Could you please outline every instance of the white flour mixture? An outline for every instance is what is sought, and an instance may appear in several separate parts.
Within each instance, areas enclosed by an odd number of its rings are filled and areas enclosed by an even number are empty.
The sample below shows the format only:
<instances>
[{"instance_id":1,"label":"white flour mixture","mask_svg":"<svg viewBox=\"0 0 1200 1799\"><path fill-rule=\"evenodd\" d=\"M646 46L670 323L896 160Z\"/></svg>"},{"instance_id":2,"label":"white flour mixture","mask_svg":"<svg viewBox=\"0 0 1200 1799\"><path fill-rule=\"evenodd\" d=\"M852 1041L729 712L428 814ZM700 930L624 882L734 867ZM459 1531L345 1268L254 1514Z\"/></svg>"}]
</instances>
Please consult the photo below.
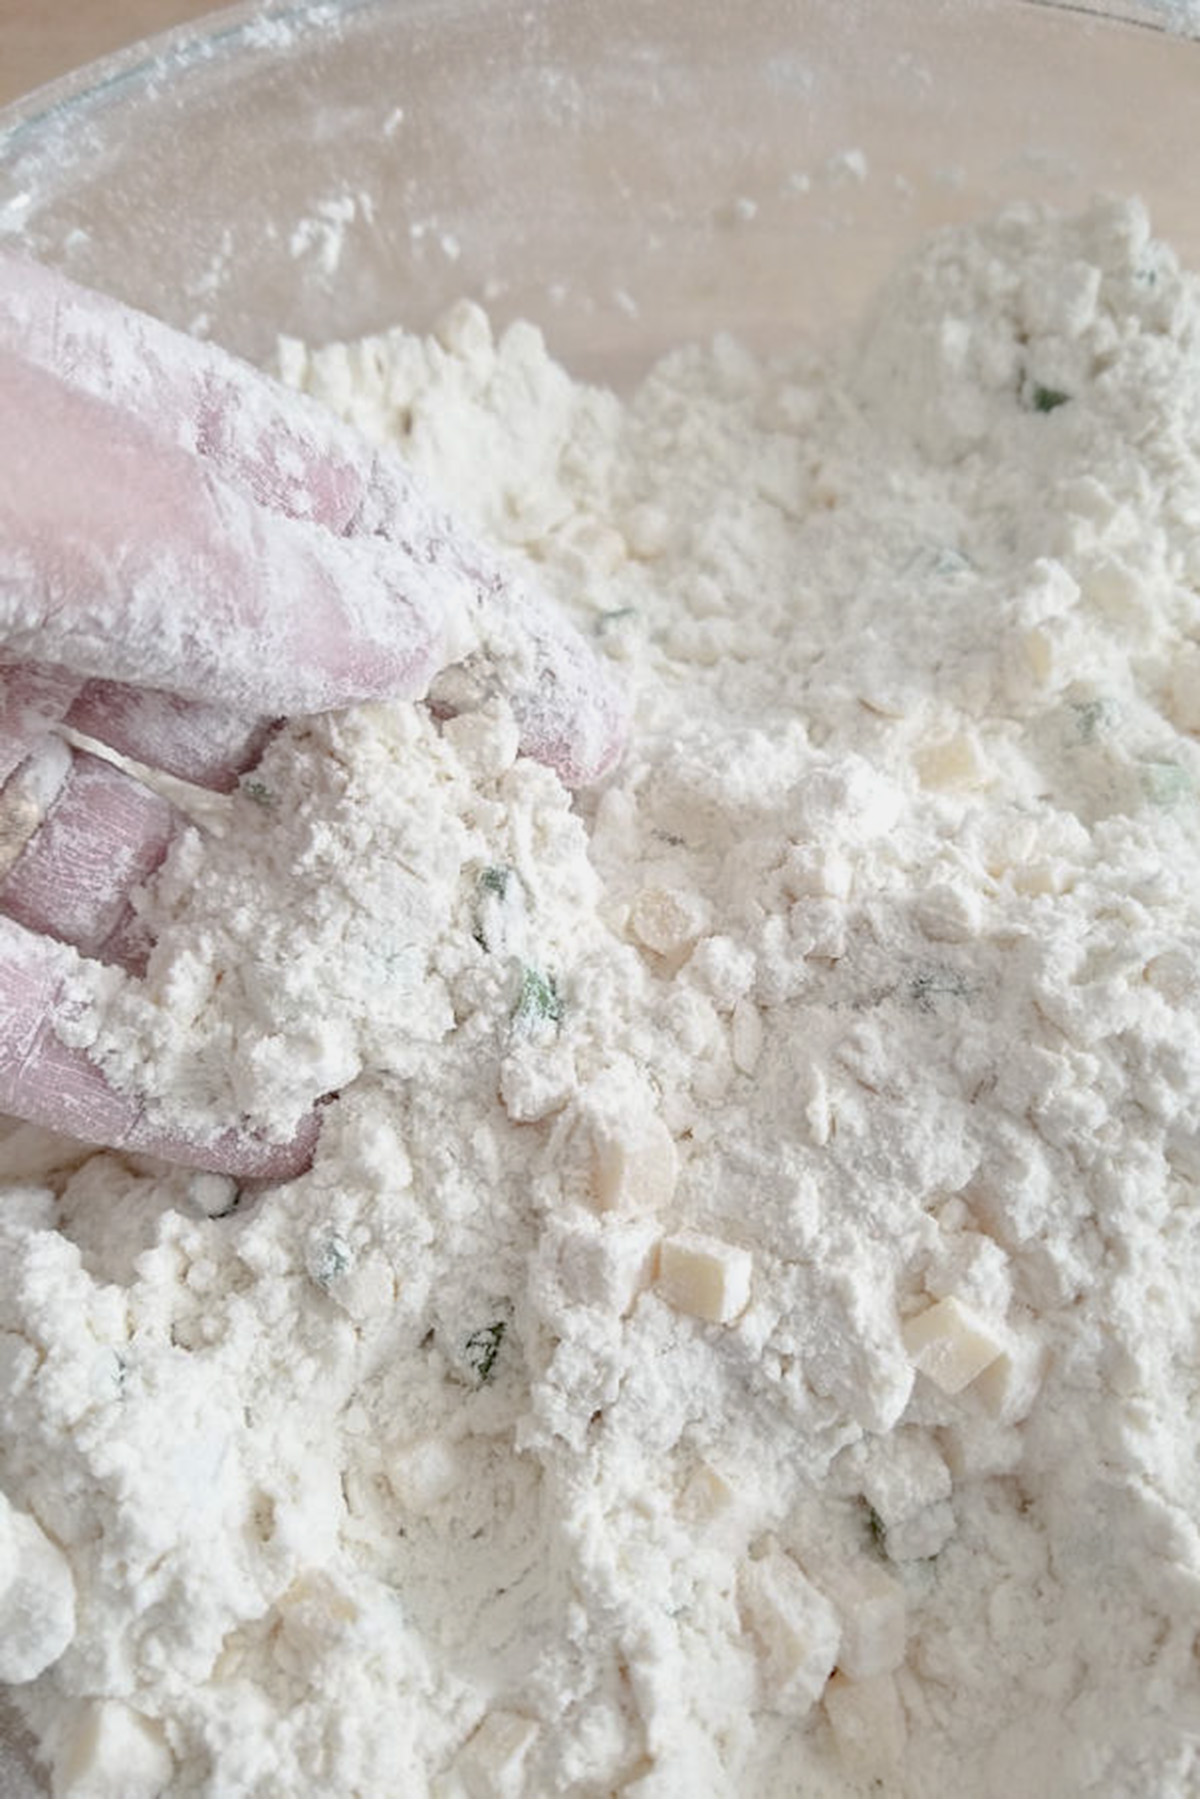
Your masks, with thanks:
<instances>
[{"instance_id":1,"label":"white flour mixture","mask_svg":"<svg viewBox=\"0 0 1200 1799\"><path fill-rule=\"evenodd\" d=\"M636 707L631 750L603 791L572 804L554 775L522 758L501 703L438 724L423 707L375 708L289 727L226 807L223 836L188 835L144 902L159 942L144 985L94 977L81 1035L121 1083L152 1083L175 1118L210 1132L240 1115L280 1137L332 1091L313 1171L270 1193L12 1133L0 1214L1 1660L65 1799L791 1799L876 1794L924 1799L1193 1799L1200 1791L1200 1375L1200 292L1130 204L1063 221L1026 209L938 237L892 279L849 353L761 364L730 339L667 357L629 402L572 383L528 326L494 338L477 308L458 307L434 336L283 352L284 375L403 452L469 521L535 572L626 674Z\"/></svg>"}]
</instances>

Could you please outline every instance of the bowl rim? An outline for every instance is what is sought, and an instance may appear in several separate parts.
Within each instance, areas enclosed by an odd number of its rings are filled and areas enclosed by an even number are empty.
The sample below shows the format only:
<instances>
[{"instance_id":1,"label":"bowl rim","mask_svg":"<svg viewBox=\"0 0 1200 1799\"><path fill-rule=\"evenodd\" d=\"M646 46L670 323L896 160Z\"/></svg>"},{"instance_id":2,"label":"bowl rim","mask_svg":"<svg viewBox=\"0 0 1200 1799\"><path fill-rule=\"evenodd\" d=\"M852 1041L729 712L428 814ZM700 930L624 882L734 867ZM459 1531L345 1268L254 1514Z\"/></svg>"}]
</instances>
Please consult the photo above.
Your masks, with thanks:
<instances>
[{"instance_id":1,"label":"bowl rim","mask_svg":"<svg viewBox=\"0 0 1200 1799\"><path fill-rule=\"evenodd\" d=\"M310 33L338 31L355 15L385 7L396 11L396 0L241 0L129 43L35 87L0 108L0 163L34 149L39 132L50 138L68 118L127 86L183 76L247 46L256 49L279 48ZM935 0L943 8L990 10L1015 6L1031 11L1073 14L1086 21L1131 26L1161 34L1200 41L1200 0ZM533 0L534 5L554 5L557 0ZM529 11L529 0L519 10Z\"/></svg>"}]
</instances>

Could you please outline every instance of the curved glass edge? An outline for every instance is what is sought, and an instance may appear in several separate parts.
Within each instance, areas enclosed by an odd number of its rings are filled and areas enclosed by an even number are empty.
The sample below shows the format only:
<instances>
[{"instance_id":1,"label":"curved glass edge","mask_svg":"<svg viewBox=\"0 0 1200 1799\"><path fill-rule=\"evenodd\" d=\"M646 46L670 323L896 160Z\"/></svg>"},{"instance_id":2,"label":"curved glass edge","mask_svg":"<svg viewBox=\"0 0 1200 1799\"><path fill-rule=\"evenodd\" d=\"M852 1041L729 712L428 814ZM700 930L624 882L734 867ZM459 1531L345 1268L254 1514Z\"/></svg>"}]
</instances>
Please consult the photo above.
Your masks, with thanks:
<instances>
[{"instance_id":1,"label":"curved glass edge","mask_svg":"<svg viewBox=\"0 0 1200 1799\"><path fill-rule=\"evenodd\" d=\"M1136 26L1180 38L1200 38L1200 0L1114 0L1059 0L1021 0L1021 4L1042 10L1076 14L1089 18Z\"/></svg>"},{"instance_id":2,"label":"curved glass edge","mask_svg":"<svg viewBox=\"0 0 1200 1799\"><path fill-rule=\"evenodd\" d=\"M18 155L42 133L48 136L78 110L122 90L186 73L189 69L244 50L276 50L311 33L336 31L352 16L395 0L258 0L241 0L240 4L223 8L129 45L38 88L0 110L0 159ZM1037 10L1072 13L1088 19L1139 26L1167 34L1200 39L1200 0L1016 0L1017 4ZM966 5L984 6L989 0L965 0ZM954 0L939 0L948 7Z\"/></svg>"},{"instance_id":3,"label":"curved glass edge","mask_svg":"<svg viewBox=\"0 0 1200 1799\"><path fill-rule=\"evenodd\" d=\"M338 31L349 16L376 6L388 0L277 0L273 5L259 0L241 0L240 4L221 8L133 43L40 86L0 109L0 159L18 155L40 134L49 135L80 109L122 91L179 75L243 50L279 50L312 33Z\"/></svg>"}]
</instances>

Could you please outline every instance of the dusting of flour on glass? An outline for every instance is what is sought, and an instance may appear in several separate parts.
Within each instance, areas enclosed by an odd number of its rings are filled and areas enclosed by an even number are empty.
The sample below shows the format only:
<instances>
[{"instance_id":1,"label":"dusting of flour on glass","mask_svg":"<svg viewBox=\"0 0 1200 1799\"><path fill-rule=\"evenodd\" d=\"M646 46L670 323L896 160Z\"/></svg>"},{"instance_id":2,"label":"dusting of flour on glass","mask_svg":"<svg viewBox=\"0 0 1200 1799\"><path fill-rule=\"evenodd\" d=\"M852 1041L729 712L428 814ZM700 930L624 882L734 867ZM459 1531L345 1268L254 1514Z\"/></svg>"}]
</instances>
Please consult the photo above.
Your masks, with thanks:
<instances>
[{"instance_id":1,"label":"dusting of flour on glass","mask_svg":"<svg viewBox=\"0 0 1200 1799\"><path fill-rule=\"evenodd\" d=\"M186 834L143 904L158 940L144 982L98 981L80 1030L118 1083L152 1081L183 1126L208 1131L238 1115L279 1138L332 1092L312 1172L271 1192L11 1134L0 1218L0 1661L63 1799L421 1799L827 1799L880 1794L923 1799L1186 1799L1200 1791L1196 1322L1200 1258L1200 291L1130 203L1060 219L1026 207L934 238L883 289L849 351L760 362L729 337L666 357L628 402L572 382L528 325L502 335L464 303L433 334L280 352L284 375L404 454L482 533L535 573L625 674L637 709L629 754L601 792L573 803L550 772L523 759L502 702L439 723L420 706L378 706L288 727L228 804L222 835Z\"/></svg>"}]
</instances>

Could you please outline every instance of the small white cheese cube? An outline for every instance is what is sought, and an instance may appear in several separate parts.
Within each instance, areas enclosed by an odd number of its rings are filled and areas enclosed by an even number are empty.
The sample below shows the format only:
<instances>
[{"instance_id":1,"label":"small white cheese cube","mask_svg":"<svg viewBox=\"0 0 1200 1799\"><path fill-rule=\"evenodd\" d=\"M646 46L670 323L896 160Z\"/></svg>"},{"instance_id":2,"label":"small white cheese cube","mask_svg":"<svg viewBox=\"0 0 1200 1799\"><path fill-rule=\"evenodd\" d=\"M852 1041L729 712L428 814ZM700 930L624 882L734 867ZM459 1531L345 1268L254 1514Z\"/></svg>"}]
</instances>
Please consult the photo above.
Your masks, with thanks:
<instances>
[{"instance_id":1,"label":"small white cheese cube","mask_svg":"<svg viewBox=\"0 0 1200 1799\"><path fill-rule=\"evenodd\" d=\"M773 1545L760 1559L744 1564L739 1577L739 1596L745 1619L762 1648L764 1678L773 1707L802 1715L818 1701L838 1659L839 1627L834 1608L787 1553Z\"/></svg>"},{"instance_id":2,"label":"small white cheese cube","mask_svg":"<svg viewBox=\"0 0 1200 1799\"><path fill-rule=\"evenodd\" d=\"M907 1321L902 1325L902 1339L912 1364L947 1395L956 1395L979 1376L1002 1352L1005 1346L1001 1332L950 1295Z\"/></svg>"},{"instance_id":3,"label":"small white cheese cube","mask_svg":"<svg viewBox=\"0 0 1200 1799\"><path fill-rule=\"evenodd\" d=\"M589 1195L599 1211L654 1211L671 1203L679 1168L673 1138L658 1115L653 1091L642 1074L621 1063L590 1082L579 1095L580 1140L587 1154Z\"/></svg>"},{"instance_id":4,"label":"small white cheese cube","mask_svg":"<svg viewBox=\"0 0 1200 1799\"><path fill-rule=\"evenodd\" d=\"M678 1171L678 1160L672 1136L657 1112L634 1112L621 1119L597 1118L592 1126L592 1195L600 1210L653 1211L667 1206L673 1197Z\"/></svg>"},{"instance_id":5,"label":"small white cheese cube","mask_svg":"<svg viewBox=\"0 0 1200 1799\"><path fill-rule=\"evenodd\" d=\"M519 1799L525 1791L525 1763L539 1732L539 1726L535 1721L515 1713L495 1709L486 1716L455 1760L455 1770L471 1799Z\"/></svg>"},{"instance_id":6,"label":"small white cheese cube","mask_svg":"<svg viewBox=\"0 0 1200 1799\"><path fill-rule=\"evenodd\" d=\"M991 1416L1003 1425L1015 1425L1027 1416L1040 1389L1045 1362L1044 1352L1037 1341L1014 1336L976 1380L974 1390Z\"/></svg>"},{"instance_id":7,"label":"small white cheese cube","mask_svg":"<svg viewBox=\"0 0 1200 1799\"><path fill-rule=\"evenodd\" d=\"M75 1589L70 1564L32 1516L15 1508L0 1494L0 1681L16 1684L33 1680L61 1656L75 1634Z\"/></svg>"},{"instance_id":8,"label":"small white cheese cube","mask_svg":"<svg viewBox=\"0 0 1200 1799\"><path fill-rule=\"evenodd\" d=\"M738 1317L749 1302L753 1258L748 1251L698 1233L686 1232L664 1239L660 1247L656 1285L660 1295L675 1309L712 1323L730 1323Z\"/></svg>"},{"instance_id":9,"label":"small white cheese cube","mask_svg":"<svg viewBox=\"0 0 1200 1799\"><path fill-rule=\"evenodd\" d=\"M85 1704L78 1724L61 1757L54 1763L52 1785L54 1799L157 1799L170 1790L174 1771L173 1759L159 1724L117 1701L98 1701Z\"/></svg>"},{"instance_id":10,"label":"small white cheese cube","mask_svg":"<svg viewBox=\"0 0 1200 1799\"><path fill-rule=\"evenodd\" d=\"M904 1659L907 1636L906 1604L903 1588L880 1564L865 1558L847 1562L825 1556L810 1564L810 1571L835 1609L840 1629L839 1669L854 1680L864 1680L894 1670Z\"/></svg>"},{"instance_id":11,"label":"small white cheese cube","mask_svg":"<svg viewBox=\"0 0 1200 1799\"><path fill-rule=\"evenodd\" d=\"M894 1679L888 1674L857 1682L835 1673L824 1692L823 1701L843 1770L854 1781L887 1781L895 1776L903 1759L907 1734L905 1717Z\"/></svg>"},{"instance_id":12,"label":"small white cheese cube","mask_svg":"<svg viewBox=\"0 0 1200 1799\"><path fill-rule=\"evenodd\" d=\"M925 743L916 750L913 758L918 777L924 787L939 790L973 790L985 786L991 777L992 771L973 732L961 731L943 738Z\"/></svg>"},{"instance_id":13,"label":"small white cheese cube","mask_svg":"<svg viewBox=\"0 0 1200 1799\"><path fill-rule=\"evenodd\" d=\"M703 933L706 909L697 897L682 891L657 887L644 889L636 897L629 914L629 925L633 934L641 944L657 954L670 957L690 948Z\"/></svg>"},{"instance_id":14,"label":"small white cheese cube","mask_svg":"<svg viewBox=\"0 0 1200 1799\"><path fill-rule=\"evenodd\" d=\"M678 1512L691 1531L708 1543L731 1550L743 1547L752 1511L747 1505L738 1487L709 1464L701 1462L692 1472L679 1497Z\"/></svg>"}]
</instances>

